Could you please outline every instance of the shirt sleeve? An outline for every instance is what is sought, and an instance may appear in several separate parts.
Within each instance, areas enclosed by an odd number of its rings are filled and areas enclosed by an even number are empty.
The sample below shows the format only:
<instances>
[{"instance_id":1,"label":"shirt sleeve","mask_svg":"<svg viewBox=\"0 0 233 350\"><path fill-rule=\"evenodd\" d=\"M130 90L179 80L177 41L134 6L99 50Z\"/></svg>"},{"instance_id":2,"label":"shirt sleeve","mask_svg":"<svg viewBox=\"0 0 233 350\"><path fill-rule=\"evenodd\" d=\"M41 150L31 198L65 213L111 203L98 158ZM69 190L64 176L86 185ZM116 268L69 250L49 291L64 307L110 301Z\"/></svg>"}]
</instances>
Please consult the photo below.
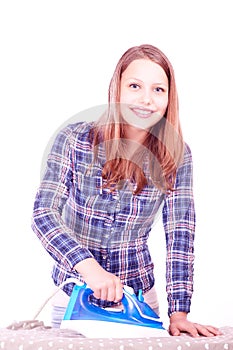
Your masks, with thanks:
<instances>
[{"instance_id":1,"label":"shirt sleeve","mask_svg":"<svg viewBox=\"0 0 233 350\"><path fill-rule=\"evenodd\" d=\"M72 185L73 172L72 159L72 152L71 142L73 135L72 128L68 126L58 133L54 142L47 160L47 166L46 171L36 195L32 218L32 228L40 240L44 247L54 260L62 264L67 271L71 271L76 264L82 260L93 256L89 250L83 247L73 238L74 234L65 224L62 218L63 208L69 196L70 189Z\"/></svg>"},{"instance_id":2,"label":"shirt sleeve","mask_svg":"<svg viewBox=\"0 0 233 350\"><path fill-rule=\"evenodd\" d=\"M191 299L193 291L194 254L195 215L193 192L193 168L191 151L187 144L185 145L184 160L180 167L178 168L175 185L175 189L166 195L163 210L163 222L166 238L166 250L167 254L166 261L166 284L168 303L168 316L177 311L190 312Z\"/></svg>"}]
</instances>

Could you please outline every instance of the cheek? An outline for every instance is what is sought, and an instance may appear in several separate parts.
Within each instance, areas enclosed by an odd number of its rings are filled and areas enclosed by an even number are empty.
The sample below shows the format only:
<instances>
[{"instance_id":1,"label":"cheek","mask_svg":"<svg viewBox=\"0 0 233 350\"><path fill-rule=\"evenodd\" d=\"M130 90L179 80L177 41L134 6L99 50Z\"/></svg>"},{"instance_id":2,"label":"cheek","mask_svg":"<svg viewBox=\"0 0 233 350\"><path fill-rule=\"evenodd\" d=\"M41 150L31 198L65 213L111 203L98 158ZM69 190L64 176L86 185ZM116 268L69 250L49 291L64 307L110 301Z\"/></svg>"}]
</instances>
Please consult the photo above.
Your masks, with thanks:
<instances>
[{"instance_id":1,"label":"cheek","mask_svg":"<svg viewBox=\"0 0 233 350\"><path fill-rule=\"evenodd\" d=\"M168 98L164 99L163 99L158 102L158 105L157 105L163 114L165 113L168 105Z\"/></svg>"},{"instance_id":2,"label":"cheek","mask_svg":"<svg viewBox=\"0 0 233 350\"><path fill-rule=\"evenodd\" d=\"M132 93L132 91L130 91L126 88L122 87L120 90L120 101L118 102L123 103L130 103L135 100L135 94Z\"/></svg>"},{"instance_id":3,"label":"cheek","mask_svg":"<svg viewBox=\"0 0 233 350\"><path fill-rule=\"evenodd\" d=\"M123 90L122 90L120 94L120 103L127 103L129 99L129 97L127 93Z\"/></svg>"}]
</instances>

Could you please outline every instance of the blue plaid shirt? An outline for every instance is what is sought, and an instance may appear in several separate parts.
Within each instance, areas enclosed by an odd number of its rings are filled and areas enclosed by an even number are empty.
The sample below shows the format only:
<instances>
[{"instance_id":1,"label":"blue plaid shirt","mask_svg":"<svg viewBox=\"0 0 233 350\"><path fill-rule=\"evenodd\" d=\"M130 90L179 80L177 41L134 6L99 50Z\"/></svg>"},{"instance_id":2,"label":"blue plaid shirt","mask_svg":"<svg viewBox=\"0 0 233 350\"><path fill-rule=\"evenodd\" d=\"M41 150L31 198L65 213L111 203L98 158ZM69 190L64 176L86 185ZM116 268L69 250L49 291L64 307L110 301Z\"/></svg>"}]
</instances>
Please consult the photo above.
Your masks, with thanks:
<instances>
[{"instance_id":1,"label":"blue plaid shirt","mask_svg":"<svg viewBox=\"0 0 233 350\"><path fill-rule=\"evenodd\" d=\"M93 257L108 271L120 277L122 283L132 287L136 294L141 288L144 293L151 289L154 284L153 264L148 247L147 242L156 214L161 205L166 239L167 256L166 261L166 279L168 302L168 314L178 311L189 312L193 287L193 248L195 225L195 215L192 186L192 159L190 150L186 144L184 160L177 173L174 191L166 195L152 185L148 169L144 168L149 184L138 194L132 194L132 184L126 181L117 189L112 192L107 188L103 188L102 169L105 159L104 149L99 144L98 159L94 160L93 148L88 134L93 123L83 122L69 125L58 133L48 158L45 174L36 195L33 214L32 227L44 247L55 261L52 276L56 285L60 284L69 277L81 278L73 268L78 263L84 259ZM64 288L67 294L71 294L73 284L67 284Z\"/></svg>"}]
</instances>

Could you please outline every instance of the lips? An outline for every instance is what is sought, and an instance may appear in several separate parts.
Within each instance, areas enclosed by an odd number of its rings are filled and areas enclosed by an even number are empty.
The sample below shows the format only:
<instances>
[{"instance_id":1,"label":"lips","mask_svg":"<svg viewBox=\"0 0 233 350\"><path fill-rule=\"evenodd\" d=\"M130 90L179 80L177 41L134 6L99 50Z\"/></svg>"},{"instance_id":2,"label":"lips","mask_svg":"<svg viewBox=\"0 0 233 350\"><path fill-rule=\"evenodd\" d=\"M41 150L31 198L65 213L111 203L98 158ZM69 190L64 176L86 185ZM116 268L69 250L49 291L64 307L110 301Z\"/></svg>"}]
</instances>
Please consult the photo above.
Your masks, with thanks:
<instances>
[{"instance_id":1,"label":"lips","mask_svg":"<svg viewBox=\"0 0 233 350\"><path fill-rule=\"evenodd\" d=\"M140 108L132 107L134 108L130 108L134 114L136 114L138 117L143 118L148 118L152 116L155 112L155 111L148 109Z\"/></svg>"}]
</instances>

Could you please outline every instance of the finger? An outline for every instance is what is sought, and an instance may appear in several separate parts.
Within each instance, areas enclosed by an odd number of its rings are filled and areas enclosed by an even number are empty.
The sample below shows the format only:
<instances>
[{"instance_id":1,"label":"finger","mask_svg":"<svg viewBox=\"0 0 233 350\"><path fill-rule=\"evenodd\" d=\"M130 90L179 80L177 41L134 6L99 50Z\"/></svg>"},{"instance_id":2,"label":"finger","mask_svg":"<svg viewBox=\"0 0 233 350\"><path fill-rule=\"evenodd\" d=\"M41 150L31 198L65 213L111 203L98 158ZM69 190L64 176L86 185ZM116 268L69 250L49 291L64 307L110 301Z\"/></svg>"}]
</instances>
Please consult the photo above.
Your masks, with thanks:
<instances>
[{"instance_id":1,"label":"finger","mask_svg":"<svg viewBox=\"0 0 233 350\"><path fill-rule=\"evenodd\" d=\"M94 292L93 294L95 298L100 299L101 297L101 289L96 288L95 287Z\"/></svg>"},{"instance_id":2,"label":"finger","mask_svg":"<svg viewBox=\"0 0 233 350\"><path fill-rule=\"evenodd\" d=\"M205 326L195 323L194 324L194 325L196 329L197 330L199 335L209 337L213 335Z\"/></svg>"},{"instance_id":3,"label":"finger","mask_svg":"<svg viewBox=\"0 0 233 350\"><path fill-rule=\"evenodd\" d=\"M123 296L123 286L120 280L118 280L116 284L115 291L115 297L114 301L117 302L121 301Z\"/></svg>"},{"instance_id":4,"label":"finger","mask_svg":"<svg viewBox=\"0 0 233 350\"><path fill-rule=\"evenodd\" d=\"M107 288L107 293L106 300L110 301L114 301L117 302L121 300L122 299L123 287L121 283L119 278L115 276L114 277L110 282Z\"/></svg>"},{"instance_id":5,"label":"finger","mask_svg":"<svg viewBox=\"0 0 233 350\"><path fill-rule=\"evenodd\" d=\"M194 338L199 337L199 334L197 328L191 323L189 322L182 325L176 326L173 324L170 325L170 331L171 335L175 336L179 336L181 333L181 332L185 332L189 334Z\"/></svg>"},{"instance_id":6,"label":"finger","mask_svg":"<svg viewBox=\"0 0 233 350\"><path fill-rule=\"evenodd\" d=\"M115 297L116 293L115 290L115 286L113 287L109 287L107 291L107 299L105 300L111 301L115 301Z\"/></svg>"},{"instance_id":7,"label":"finger","mask_svg":"<svg viewBox=\"0 0 233 350\"><path fill-rule=\"evenodd\" d=\"M107 300L107 296L108 292L106 291L108 291L107 287L105 283L99 283L98 286L94 286L96 287L92 289L94 293L94 297L98 299L105 300Z\"/></svg>"},{"instance_id":8,"label":"finger","mask_svg":"<svg viewBox=\"0 0 233 350\"><path fill-rule=\"evenodd\" d=\"M115 301L116 297L116 282L114 280L110 280L109 282L102 286L101 291L101 299L104 300L111 301Z\"/></svg>"},{"instance_id":9,"label":"finger","mask_svg":"<svg viewBox=\"0 0 233 350\"><path fill-rule=\"evenodd\" d=\"M170 325L169 329L169 333L173 336L179 336L180 334L180 332L178 328L173 325Z\"/></svg>"},{"instance_id":10,"label":"finger","mask_svg":"<svg viewBox=\"0 0 233 350\"><path fill-rule=\"evenodd\" d=\"M100 299L103 300L108 300L108 288L106 287L102 287L101 290L100 295Z\"/></svg>"},{"instance_id":11,"label":"finger","mask_svg":"<svg viewBox=\"0 0 233 350\"><path fill-rule=\"evenodd\" d=\"M209 330L208 331L215 335L222 335L222 333L218 328L213 326L208 325L205 327Z\"/></svg>"},{"instance_id":12,"label":"finger","mask_svg":"<svg viewBox=\"0 0 233 350\"><path fill-rule=\"evenodd\" d=\"M187 331L192 337L196 338L200 336L200 334L196 326L196 324L189 323L189 326L187 327Z\"/></svg>"},{"instance_id":13,"label":"finger","mask_svg":"<svg viewBox=\"0 0 233 350\"><path fill-rule=\"evenodd\" d=\"M220 335L221 333L216 327L210 326L206 326L198 324L195 323L195 326L198 331L199 334L207 337L211 337L216 335Z\"/></svg>"}]
</instances>

